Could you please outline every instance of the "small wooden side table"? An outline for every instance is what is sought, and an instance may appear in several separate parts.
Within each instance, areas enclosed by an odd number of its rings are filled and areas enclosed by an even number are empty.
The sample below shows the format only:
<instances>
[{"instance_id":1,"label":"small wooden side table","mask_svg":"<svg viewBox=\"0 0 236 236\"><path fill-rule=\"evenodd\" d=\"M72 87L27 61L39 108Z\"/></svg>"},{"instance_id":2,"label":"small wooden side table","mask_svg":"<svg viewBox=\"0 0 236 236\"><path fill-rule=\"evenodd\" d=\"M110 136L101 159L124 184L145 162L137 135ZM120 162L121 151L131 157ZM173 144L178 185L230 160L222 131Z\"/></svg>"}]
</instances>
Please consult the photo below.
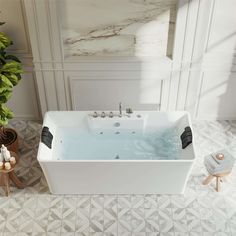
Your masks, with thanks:
<instances>
[{"instance_id":1,"label":"small wooden side table","mask_svg":"<svg viewBox=\"0 0 236 236\"><path fill-rule=\"evenodd\" d=\"M219 192L220 190L220 181L222 181L222 177L224 177L230 174L232 172L230 171L226 172L224 172L219 174L213 175L210 174L203 182L203 185L207 185L211 182L213 178L216 178L216 191Z\"/></svg>"},{"instance_id":2,"label":"small wooden side table","mask_svg":"<svg viewBox=\"0 0 236 236\"><path fill-rule=\"evenodd\" d=\"M9 196L10 192L10 179L16 187L20 189L21 189L25 188L25 184L21 182L17 176L16 175L14 171L15 166L17 165L19 161L19 157L16 153L12 152L10 152L12 157L13 156L14 156L16 160L16 164L10 169L8 170L2 169L4 170L0 170L0 175L1 173L0 180L0 186L2 186L4 187L6 196Z\"/></svg>"},{"instance_id":3,"label":"small wooden side table","mask_svg":"<svg viewBox=\"0 0 236 236\"><path fill-rule=\"evenodd\" d=\"M204 185L206 185L210 183L215 177L216 179L216 191L219 192L220 190L220 182L222 182L222 178L230 174L233 168L235 162L235 158L233 157L231 153L229 153L226 149L222 149L217 152L205 156L204 160L204 164L209 174L209 175L203 182Z\"/></svg>"}]
</instances>

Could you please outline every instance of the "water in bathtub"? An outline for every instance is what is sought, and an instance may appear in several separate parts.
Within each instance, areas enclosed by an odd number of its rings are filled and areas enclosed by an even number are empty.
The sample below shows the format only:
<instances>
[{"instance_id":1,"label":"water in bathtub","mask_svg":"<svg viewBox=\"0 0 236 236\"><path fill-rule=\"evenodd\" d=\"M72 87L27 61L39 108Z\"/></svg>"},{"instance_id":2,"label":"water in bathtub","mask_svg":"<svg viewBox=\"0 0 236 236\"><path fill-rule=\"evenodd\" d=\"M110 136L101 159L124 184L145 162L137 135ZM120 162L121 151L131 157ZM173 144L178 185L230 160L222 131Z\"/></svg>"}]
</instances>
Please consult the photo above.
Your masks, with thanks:
<instances>
[{"instance_id":1,"label":"water in bathtub","mask_svg":"<svg viewBox=\"0 0 236 236\"><path fill-rule=\"evenodd\" d=\"M175 160L180 158L181 142L176 127L171 127L158 131L145 133L141 133L137 131L123 132L119 131L113 132L100 132L96 134L79 130L79 129L59 127L61 128L57 130L53 143L53 156L60 160L162 160Z\"/></svg>"}]
</instances>

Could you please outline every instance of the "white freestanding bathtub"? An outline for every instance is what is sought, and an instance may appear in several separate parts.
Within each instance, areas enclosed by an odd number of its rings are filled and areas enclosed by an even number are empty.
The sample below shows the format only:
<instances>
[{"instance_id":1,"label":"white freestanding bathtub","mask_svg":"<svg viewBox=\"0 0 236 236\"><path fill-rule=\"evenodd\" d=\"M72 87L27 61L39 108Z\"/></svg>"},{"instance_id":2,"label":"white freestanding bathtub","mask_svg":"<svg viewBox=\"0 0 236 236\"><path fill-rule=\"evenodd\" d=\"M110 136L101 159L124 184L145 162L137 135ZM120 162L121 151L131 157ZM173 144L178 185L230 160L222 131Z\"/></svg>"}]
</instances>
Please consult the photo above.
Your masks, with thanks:
<instances>
[{"instance_id":1,"label":"white freestanding bathtub","mask_svg":"<svg viewBox=\"0 0 236 236\"><path fill-rule=\"evenodd\" d=\"M42 168L48 183L51 193L58 194L178 194L183 193L195 156L192 142L187 147L182 148L181 134L185 131L185 127L191 130L190 118L187 112L169 112L143 111L135 112L129 116L125 114L121 117L117 116L111 117L106 116L105 118L92 116L93 112L67 111L54 111L46 113L43 124L44 128L42 134L38 152L38 160Z\"/></svg>"}]
</instances>

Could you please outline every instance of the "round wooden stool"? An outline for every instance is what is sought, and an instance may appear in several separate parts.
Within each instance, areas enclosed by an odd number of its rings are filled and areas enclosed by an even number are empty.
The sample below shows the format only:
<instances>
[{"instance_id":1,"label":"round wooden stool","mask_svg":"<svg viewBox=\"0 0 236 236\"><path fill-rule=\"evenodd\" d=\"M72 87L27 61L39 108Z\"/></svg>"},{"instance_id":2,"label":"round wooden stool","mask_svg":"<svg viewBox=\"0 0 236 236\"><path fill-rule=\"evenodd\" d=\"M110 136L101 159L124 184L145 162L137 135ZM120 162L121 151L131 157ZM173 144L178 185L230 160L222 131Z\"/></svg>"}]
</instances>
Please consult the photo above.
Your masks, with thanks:
<instances>
[{"instance_id":1,"label":"round wooden stool","mask_svg":"<svg viewBox=\"0 0 236 236\"><path fill-rule=\"evenodd\" d=\"M16 160L16 164L13 166L8 170L4 169L0 170L0 185L4 187L5 192L6 196L9 196L10 190L10 179L16 187L20 189L21 189L25 188L25 184L22 183L16 175L14 171L15 166L18 164L19 160L19 156L15 153L11 151L11 156L14 156Z\"/></svg>"},{"instance_id":2,"label":"round wooden stool","mask_svg":"<svg viewBox=\"0 0 236 236\"><path fill-rule=\"evenodd\" d=\"M229 171L227 172L226 172L214 175L210 175L203 181L203 185L207 185L214 179L212 178L216 178L216 191L219 192L220 190L220 182L222 182L222 177L224 177L230 174L231 172Z\"/></svg>"},{"instance_id":3,"label":"round wooden stool","mask_svg":"<svg viewBox=\"0 0 236 236\"><path fill-rule=\"evenodd\" d=\"M220 190L220 182L222 182L222 178L230 174L232 170L235 161L234 157L226 150L224 149L214 153L210 154L206 156L205 155L204 162L205 166L209 174L205 180L203 182L204 185L206 185L210 183L213 179L214 178L216 178L216 191L219 192Z\"/></svg>"}]
</instances>

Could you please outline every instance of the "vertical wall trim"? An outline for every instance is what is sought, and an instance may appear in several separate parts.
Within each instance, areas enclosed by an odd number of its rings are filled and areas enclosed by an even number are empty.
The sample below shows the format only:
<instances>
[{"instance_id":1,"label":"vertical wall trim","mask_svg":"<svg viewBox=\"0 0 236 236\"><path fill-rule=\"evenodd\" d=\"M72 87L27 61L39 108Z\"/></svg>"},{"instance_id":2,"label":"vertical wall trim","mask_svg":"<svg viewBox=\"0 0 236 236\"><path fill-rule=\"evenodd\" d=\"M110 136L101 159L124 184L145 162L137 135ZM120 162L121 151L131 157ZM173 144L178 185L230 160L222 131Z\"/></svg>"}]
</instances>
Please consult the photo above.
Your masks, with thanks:
<instances>
[{"instance_id":1,"label":"vertical wall trim","mask_svg":"<svg viewBox=\"0 0 236 236\"><path fill-rule=\"evenodd\" d=\"M22 12L23 22L25 31L27 38L26 36L27 46L28 52L26 53L31 53L31 47L29 34L27 22L25 8L23 1L24 0L20 0L20 3Z\"/></svg>"},{"instance_id":2,"label":"vertical wall trim","mask_svg":"<svg viewBox=\"0 0 236 236\"><path fill-rule=\"evenodd\" d=\"M48 109L48 100L46 92L45 87L44 77L42 72L38 72L36 74L36 78L38 73L39 76L39 73L41 78L37 78L37 81L39 93L41 107L41 111L43 115ZM35 5L35 0L32 0L33 5L28 0L28 4L31 4L32 7L34 20L33 23L36 30L35 29L36 36L36 41L34 47L36 51L37 49L37 53L40 60L42 59L40 50L39 33L38 21L36 8ZM42 68L42 64L40 61L39 66L40 64L40 68ZM43 87L41 90L42 86L38 85L41 84L42 82ZM32 47L32 43L31 41L31 45ZM26 1L25 4L27 4Z\"/></svg>"},{"instance_id":3,"label":"vertical wall trim","mask_svg":"<svg viewBox=\"0 0 236 236\"><path fill-rule=\"evenodd\" d=\"M61 27L61 22L58 17L58 14L56 14L57 28L58 33L58 37L60 40L60 45L59 45L61 57L62 63L61 62L63 78L64 89L64 93L66 100L65 98L66 109L69 110L68 99L67 99L68 97L66 89L66 83L64 69L64 55L63 44L61 38L61 30L60 25ZM56 10L57 13L58 11L58 4L57 6L56 2L53 2L54 7Z\"/></svg>"},{"instance_id":4,"label":"vertical wall trim","mask_svg":"<svg viewBox=\"0 0 236 236\"><path fill-rule=\"evenodd\" d=\"M47 16L48 28L49 39L50 38L49 42L51 50L51 58L54 62L55 58L55 54L54 47L52 45L53 41L52 32L51 34L52 30L51 26L52 26L50 11L49 4L49 3L47 0L45 3L46 12ZM57 109L59 109L59 104L58 95L57 90L58 92L58 87L56 79L55 70L55 65L53 61L52 63L53 75L53 79L55 87L55 92L57 105Z\"/></svg>"},{"instance_id":5,"label":"vertical wall trim","mask_svg":"<svg viewBox=\"0 0 236 236\"><path fill-rule=\"evenodd\" d=\"M177 89L177 98L175 102L175 110L177 109L177 105L179 100L180 88L181 77L182 77L183 61L184 55L186 42L187 32L188 27L189 23L189 11L190 5L192 1L193 0L189 0L188 2L188 6L186 20L184 35L184 37L182 47L181 63L180 68L179 77L178 79L179 81ZM185 61L184 62L185 64Z\"/></svg>"},{"instance_id":6,"label":"vertical wall trim","mask_svg":"<svg viewBox=\"0 0 236 236\"><path fill-rule=\"evenodd\" d=\"M208 47L210 39L212 29L212 25L214 17L215 10L216 6L215 8L216 4L216 0L212 0L212 4L210 16L210 20L208 26L207 38L204 49L205 54L208 50Z\"/></svg>"},{"instance_id":7,"label":"vertical wall trim","mask_svg":"<svg viewBox=\"0 0 236 236\"><path fill-rule=\"evenodd\" d=\"M182 62L184 48L185 46L186 28L187 30L189 6L191 0L179 0L178 5L178 10L176 22L175 37L174 45L173 50L173 59L171 75L170 79L171 83L170 95L168 110L176 110L176 106L178 97L178 93L180 80L180 76L181 72L180 70Z\"/></svg>"},{"instance_id":8,"label":"vertical wall trim","mask_svg":"<svg viewBox=\"0 0 236 236\"><path fill-rule=\"evenodd\" d=\"M187 94L189 87L189 83L191 71L193 63L193 59L196 43L196 36L198 27L199 17L199 13L200 5L202 0L198 0L198 4L197 15L195 26L194 34L193 45L191 54L190 63L189 69L188 71L187 84L185 92L184 105L184 109L186 109Z\"/></svg>"},{"instance_id":9,"label":"vertical wall trim","mask_svg":"<svg viewBox=\"0 0 236 236\"><path fill-rule=\"evenodd\" d=\"M211 6L209 19L207 27L207 33L206 40L204 46L202 59L204 64L204 54L207 52L210 38L212 27L213 18L214 18L215 7L216 3L215 5L216 0L211 0ZM199 108L201 96L202 89L203 83L204 78L205 74L202 68L202 67L200 68L201 72L200 81L199 83L196 102L194 113L194 117L197 118L199 113Z\"/></svg>"},{"instance_id":10,"label":"vertical wall trim","mask_svg":"<svg viewBox=\"0 0 236 236\"><path fill-rule=\"evenodd\" d=\"M204 76L204 72L201 73L200 81L198 89L196 107L195 105L194 117L196 118L198 115L200 100L202 88Z\"/></svg>"}]
</instances>

